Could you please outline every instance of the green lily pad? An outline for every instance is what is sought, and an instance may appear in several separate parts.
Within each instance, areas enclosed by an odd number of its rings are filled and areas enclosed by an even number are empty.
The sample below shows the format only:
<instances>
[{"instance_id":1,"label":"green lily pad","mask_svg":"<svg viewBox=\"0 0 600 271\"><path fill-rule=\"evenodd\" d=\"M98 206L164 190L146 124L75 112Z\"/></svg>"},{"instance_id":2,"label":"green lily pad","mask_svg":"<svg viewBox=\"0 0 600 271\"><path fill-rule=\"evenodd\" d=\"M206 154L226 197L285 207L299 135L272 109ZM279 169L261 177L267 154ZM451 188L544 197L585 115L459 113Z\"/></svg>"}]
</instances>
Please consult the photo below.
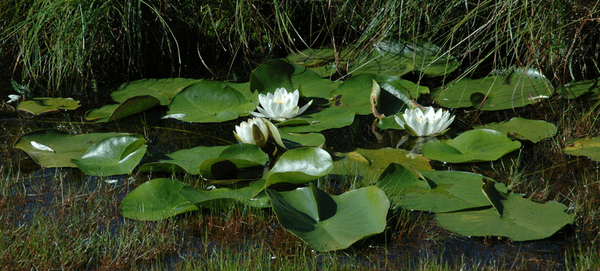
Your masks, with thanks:
<instances>
[{"instance_id":1,"label":"green lily pad","mask_svg":"<svg viewBox=\"0 0 600 271\"><path fill-rule=\"evenodd\" d=\"M256 92L265 94L269 92L273 92L278 88L284 88L288 91L294 91L295 89L291 81L291 75L295 72L295 67L286 61L280 59L276 59L265 62L255 69L252 72L250 80L250 92Z\"/></svg>"},{"instance_id":2,"label":"green lily pad","mask_svg":"<svg viewBox=\"0 0 600 271\"><path fill-rule=\"evenodd\" d=\"M80 107L79 101L76 101L71 98L61 98L41 97L33 98L29 100L21 102L17 105L17 110L20 111L36 115L42 114L55 113L59 112L61 110L74 110Z\"/></svg>"},{"instance_id":3,"label":"green lily pad","mask_svg":"<svg viewBox=\"0 0 600 271\"><path fill-rule=\"evenodd\" d=\"M129 135L125 133L97 133L74 135L53 130L42 130L28 133L20 137L15 143L13 147L23 150L37 163L44 167L78 167L72 161L72 159L78 159L94 144L104 139L116 136Z\"/></svg>"},{"instance_id":4,"label":"green lily pad","mask_svg":"<svg viewBox=\"0 0 600 271\"><path fill-rule=\"evenodd\" d=\"M498 75L489 76L479 79L472 79L464 78L450 86L439 89L432 94L434 100L444 107L457 108L473 106L482 110L501 110L517 108L536 103L541 100L549 98L553 93L553 88L549 80L544 77L539 71L532 69L519 68L511 72Z\"/></svg>"},{"instance_id":5,"label":"green lily pad","mask_svg":"<svg viewBox=\"0 0 600 271\"><path fill-rule=\"evenodd\" d=\"M450 171L426 171L420 172L421 176L417 176L413 172L398 164L390 164L378 179L377 185L385 191L391 201L405 209L435 212L450 212L481 207L490 206L491 203L482 191L482 180L488 181L495 185L496 189L506 193L507 190L505 186L481 175L468 172Z\"/></svg>"},{"instance_id":6,"label":"green lily pad","mask_svg":"<svg viewBox=\"0 0 600 271\"><path fill-rule=\"evenodd\" d=\"M180 92L186 87L195 83L202 81L202 79L174 78L169 78L167 79L143 79L125 83L120 86L117 90L111 93L113 100L119 103L122 103L136 96L151 96L159 100L160 105L167 106L176 94Z\"/></svg>"},{"instance_id":7,"label":"green lily pad","mask_svg":"<svg viewBox=\"0 0 600 271\"><path fill-rule=\"evenodd\" d=\"M541 120L532 120L516 117L515 117L510 120L499 123L492 123L480 126L474 127L476 129L488 129L497 131L507 135L510 139L527 140L536 143L544 139L552 137L557 133L557 129L555 125Z\"/></svg>"},{"instance_id":8,"label":"green lily pad","mask_svg":"<svg viewBox=\"0 0 600 271\"><path fill-rule=\"evenodd\" d=\"M449 143L437 142L430 142L423 145L422 148L423 156L433 160L455 163L477 162L486 161L493 161L498 159L506 154L518 149L522 144L518 141L511 141L505 134L492 130L482 129L468 131L460 135Z\"/></svg>"},{"instance_id":9,"label":"green lily pad","mask_svg":"<svg viewBox=\"0 0 600 271\"><path fill-rule=\"evenodd\" d=\"M209 207L218 205L233 201L242 202L254 207L264 208L271 207L268 197L261 192L264 188L265 180L258 180L250 183L248 186L237 188L220 188L209 190L201 190L188 186L183 187L179 192L180 196L200 207Z\"/></svg>"},{"instance_id":10,"label":"green lily pad","mask_svg":"<svg viewBox=\"0 0 600 271\"><path fill-rule=\"evenodd\" d=\"M278 124L278 127L287 132L294 133L298 133L319 132L325 130L345 127L350 125L354 122L355 116L354 110L350 108L329 107L321 110L309 110L297 117L289 121L286 121Z\"/></svg>"},{"instance_id":11,"label":"green lily pad","mask_svg":"<svg viewBox=\"0 0 600 271\"><path fill-rule=\"evenodd\" d=\"M127 99L120 104L114 104L106 105L101 108L88 111L85 116L86 120L100 122L107 122L115 120L138 113L139 113L156 106L160 104L160 102L156 97L145 95L147 96L135 96Z\"/></svg>"},{"instance_id":12,"label":"green lily pad","mask_svg":"<svg viewBox=\"0 0 600 271\"><path fill-rule=\"evenodd\" d=\"M145 221L152 221L165 219L182 213L199 210L196 206L184 198L178 195L178 191L186 185L180 181L163 178L151 180L140 185L126 196L121 203L121 211L123 216L128 218Z\"/></svg>"},{"instance_id":13,"label":"green lily pad","mask_svg":"<svg viewBox=\"0 0 600 271\"><path fill-rule=\"evenodd\" d=\"M581 96L585 95L589 95L594 99L598 99L600 92L600 87L599 82L600 78L595 78L597 79L579 81L575 82L571 82L559 88L559 92L564 96L565 96L569 99L574 99Z\"/></svg>"},{"instance_id":14,"label":"green lily pad","mask_svg":"<svg viewBox=\"0 0 600 271\"><path fill-rule=\"evenodd\" d=\"M562 228L567 224L573 223L575 215L566 213L567 207L559 202L551 201L542 204L533 202L518 194L507 194L501 193L505 199L501 200L503 207L503 213L501 217L493 207L488 209L436 214L436 220L440 226L451 231L467 236L500 236L507 237L514 241L525 241L541 239L549 237Z\"/></svg>"},{"instance_id":15,"label":"green lily pad","mask_svg":"<svg viewBox=\"0 0 600 271\"><path fill-rule=\"evenodd\" d=\"M146 152L146 142L141 135L120 135L104 139L94 144L78 159L73 159L73 162L86 174L94 176L107 176L123 174L129 174L139 163Z\"/></svg>"},{"instance_id":16,"label":"green lily pad","mask_svg":"<svg viewBox=\"0 0 600 271\"><path fill-rule=\"evenodd\" d=\"M314 99L313 104L322 104L326 103L330 93L339 86L342 82L335 82L323 78L318 74L304 66L291 64L283 60L278 59L265 62L254 70L251 76L250 90L265 94L268 92L273 92L275 89L283 87L289 91L300 90L300 96L308 100Z\"/></svg>"},{"instance_id":17,"label":"green lily pad","mask_svg":"<svg viewBox=\"0 0 600 271\"><path fill-rule=\"evenodd\" d=\"M375 49L372 53L362 55L350 64L349 70L351 74L360 74L369 73L383 75L388 75L401 76L412 71L419 71L428 76L439 76L450 73L458 68L459 62L449 54L444 54L446 51L435 45L425 42L418 42L418 43L401 40L397 41L382 41L376 45Z\"/></svg>"},{"instance_id":18,"label":"green lily pad","mask_svg":"<svg viewBox=\"0 0 600 271\"><path fill-rule=\"evenodd\" d=\"M148 172L152 171L157 172L178 172L183 171L193 175L198 175L200 166L206 159L218 157L221 152L229 146L218 146L212 147L200 146L190 149L183 149L163 156L159 156L156 161L144 164L140 168L140 172Z\"/></svg>"},{"instance_id":19,"label":"green lily pad","mask_svg":"<svg viewBox=\"0 0 600 271\"><path fill-rule=\"evenodd\" d=\"M333 106L351 108L356 114L363 115L371 114L372 110L370 102L370 97L374 79L376 79L376 76L372 74L359 74L361 75L354 76L343 82L338 88L331 92L330 97L337 100Z\"/></svg>"},{"instance_id":20,"label":"green lily pad","mask_svg":"<svg viewBox=\"0 0 600 271\"><path fill-rule=\"evenodd\" d=\"M282 140L284 144L287 149L291 149L303 147L323 147L325 144L325 138L323 134L319 133L299 134L286 132L280 129L278 129Z\"/></svg>"},{"instance_id":21,"label":"green lily pad","mask_svg":"<svg viewBox=\"0 0 600 271\"><path fill-rule=\"evenodd\" d=\"M235 180L252 179L256 178L262 174L264 169L265 164L269 161L268 155L261 150L258 146L250 144L235 144L226 148L220 153L218 157L213 158L209 158L203 161L199 169L199 173L203 178L211 180Z\"/></svg>"},{"instance_id":22,"label":"green lily pad","mask_svg":"<svg viewBox=\"0 0 600 271\"><path fill-rule=\"evenodd\" d=\"M203 81L191 85L175 96L169 107L166 118L172 118L189 122L198 122L209 123L222 122L235 119L241 116L246 116L257 107L255 101L246 98L252 94L244 94L225 83L216 81Z\"/></svg>"},{"instance_id":23,"label":"green lily pad","mask_svg":"<svg viewBox=\"0 0 600 271\"><path fill-rule=\"evenodd\" d=\"M389 208L389 202L382 190L374 186L366 187L350 191L338 196L332 196L318 189L312 182L310 187L300 188L287 192L277 192L270 189L266 190L278 220L283 227L310 245L316 250L322 252L344 249L361 239L380 233L385 229L387 212Z\"/></svg>"},{"instance_id":24,"label":"green lily pad","mask_svg":"<svg viewBox=\"0 0 600 271\"><path fill-rule=\"evenodd\" d=\"M595 161L600 162L600 137L595 137L591 138L579 139L574 141L568 142L564 149L564 153L570 155L582 156L586 156Z\"/></svg>"},{"instance_id":25,"label":"green lily pad","mask_svg":"<svg viewBox=\"0 0 600 271\"><path fill-rule=\"evenodd\" d=\"M299 52L290 54L285 59L291 63L301 65L308 68L317 74L321 77L329 77L335 74L338 70L337 66L344 66L347 62L346 60L342 60L339 65L335 65L335 50L329 48L315 49L309 48ZM344 50L338 55L344 55L344 51L348 50Z\"/></svg>"},{"instance_id":26,"label":"green lily pad","mask_svg":"<svg viewBox=\"0 0 600 271\"><path fill-rule=\"evenodd\" d=\"M363 177L363 184L372 184L376 182L378 178L391 163L402 164L420 171L426 171L433 170L429 164L429 160L421 156L413 158L409 155L409 151L400 149L390 148L383 148L374 150L370 150L357 148L353 152L345 153L337 153L334 157L334 167L331 173L342 175L358 175Z\"/></svg>"},{"instance_id":27,"label":"green lily pad","mask_svg":"<svg viewBox=\"0 0 600 271\"><path fill-rule=\"evenodd\" d=\"M303 148L293 149L281 155L272 169L262 177L267 180L265 187L278 183L283 183L300 184L315 180L328 174L333 168L333 164L332 159L328 152L320 148L308 147Z\"/></svg>"}]
</instances>

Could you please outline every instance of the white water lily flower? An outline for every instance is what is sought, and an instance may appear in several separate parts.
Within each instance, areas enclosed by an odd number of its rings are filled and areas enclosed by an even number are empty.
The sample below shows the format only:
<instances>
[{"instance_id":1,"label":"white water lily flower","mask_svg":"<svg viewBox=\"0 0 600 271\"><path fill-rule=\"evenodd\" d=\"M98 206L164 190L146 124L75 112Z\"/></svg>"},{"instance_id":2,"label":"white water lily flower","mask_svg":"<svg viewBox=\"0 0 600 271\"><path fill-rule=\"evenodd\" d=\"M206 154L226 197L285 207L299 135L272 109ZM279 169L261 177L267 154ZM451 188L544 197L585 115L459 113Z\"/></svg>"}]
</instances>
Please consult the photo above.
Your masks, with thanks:
<instances>
[{"instance_id":1,"label":"white water lily flower","mask_svg":"<svg viewBox=\"0 0 600 271\"><path fill-rule=\"evenodd\" d=\"M254 118L241 123L235 127L234 135L239 142L243 143L256 145L262 148L266 143L269 137L273 138L277 144L284 148L285 148L278 130L271 122L265 119L261 118Z\"/></svg>"},{"instance_id":2,"label":"white water lily flower","mask_svg":"<svg viewBox=\"0 0 600 271\"><path fill-rule=\"evenodd\" d=\"M8 95L9 101L7 101L7 103L11 103L19 100L21 97L20 95L12 94L10 95Z\"/></svg>"},{"instance_id":3,"label":"white water lily flower","mask_svg":"<svg viewBox=\"0 0 600 271\"><path fill-rule=\"evenodd\" d=\"M250 112L253 116L269 118L279 121L283 121L292 118L301 114L312 104L312 100L300 109L297 105L299 100L299 91L297 90L288 93L285 88L277 88L274 93L268 93L267 95L259 94L259 102L262 107L257 108L260 113L254 112Z\"/></svg>"},{"instance_id":4,"label":"white water lily flower","mask_svg":"<svg viewBox=\"0 0 600 271\"><path fill-rule=\"evenodd\" d=\"M436 136L444 133L453 121L455 116L450 117L450 112L440 109L436 112L433 107L428 107L424 113L420 108L411 109L413 110L406 109L403 115L403 120L397 116L395 116L396 122L406 130L410 134L414 136Z\"/></svg>"}]
</instances>

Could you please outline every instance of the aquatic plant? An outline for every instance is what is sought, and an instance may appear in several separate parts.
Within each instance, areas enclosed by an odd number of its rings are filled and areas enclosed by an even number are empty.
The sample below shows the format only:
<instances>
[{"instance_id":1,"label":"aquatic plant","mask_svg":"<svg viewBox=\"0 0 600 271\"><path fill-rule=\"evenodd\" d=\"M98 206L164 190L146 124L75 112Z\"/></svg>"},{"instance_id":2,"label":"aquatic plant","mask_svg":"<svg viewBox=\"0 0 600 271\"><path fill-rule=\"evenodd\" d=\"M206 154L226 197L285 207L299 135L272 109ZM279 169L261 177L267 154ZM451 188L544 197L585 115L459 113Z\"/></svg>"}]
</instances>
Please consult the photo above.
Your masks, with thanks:
<instances>
[{"instance_id":1,"label":"aquatic plant","mask_svg":"<svg viewBox=\"0 0 600 271\"><path fill-rule=\"evenodd\" d=\"M421 108L406 109L402 117L395 116L396 122L408 132L411 136L435 136L444 134L447 130L454 120L455 116L450 117L450 113L442 109L435 110L433 107L428 107L424 112Z\"/></svg>"},{"instance_id":2,"label":"aquatic plant","mask_svg":"<svg viewBox=\"0 0 600 271\"><path fill-rule=\"evenodd\" d=\"M312 100L301 108L298 107L299 97L299 91L289 92L284 88L277 88L274 93L267 93L267 95L259 94L258 98L262 107L258 107L257 109L260 113L254 112L250 112L253 116L268 118L280 121L293 118L301 114L312 104Z\"/></svg>"},{"instance_id":3,"label":"aquatic plant","mask_svg":"<svg viewBox=\"0 0 600 271\"><path fill-rule=\"evenodd\" d=\"M262 147L266 144L269 138L273 138L278 145L285 148L278 130L271 122L265 119L261 118L253 118L236 125L235 128L234 135L239 142L243 143L256 145Z\"/></svg>"}]
</instances>

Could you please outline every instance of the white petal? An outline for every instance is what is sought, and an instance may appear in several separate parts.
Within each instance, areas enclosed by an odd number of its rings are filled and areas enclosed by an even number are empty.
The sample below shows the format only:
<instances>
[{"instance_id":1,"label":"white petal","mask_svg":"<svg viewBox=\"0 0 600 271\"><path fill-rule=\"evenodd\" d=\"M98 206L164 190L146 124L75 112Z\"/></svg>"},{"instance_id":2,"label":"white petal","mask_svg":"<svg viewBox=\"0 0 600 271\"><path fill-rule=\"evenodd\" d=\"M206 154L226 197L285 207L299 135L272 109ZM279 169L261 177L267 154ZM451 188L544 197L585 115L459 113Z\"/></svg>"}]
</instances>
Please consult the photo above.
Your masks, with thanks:
<instances>
[{"instance_id":1,"label":"white petal","mask_svg":"<svg viewBox=\"0 0 600 271\"><path fill-rule=\"evenodd\" d=\"M55 153L55 151L51 148L47 146L40 143L34 142L36 141L31 141L31 145L36 149L44 151L49 151Z\"/></svg>"},{"instance_id":2,"label":"white petal","mask_svg":"<svg viewBox=\"0 0 600 271\"><path fill-rule=\"evenodd\" d=\"M250 112L250 114L256 117L268 117L263 114L256 112ZM262 109L262 108L258 108L260 112Z\"/></svg>"},{"instance_id":3,"label":"white petal","mask_svg":"<svg viewBox=\"0 0 600 271\"><path fill-rule=\"evenodd\" d=\"M182 113L180 114L173 114L167 115L162 117L162 119L170 119L168 118L175 119L179 119L179 120L185 117L187 115Z\"/></svg>"},{"instance_id":4,"label":"white petal","mask_svg":"<svg viewBox=\"0 0 600 271\"><path fill-rule=\"evenodd\" d=\"M308 107L312 104L313 100L311 100L311 101L298 110L298 113L297 111L296 116L301 114L308 109Z\"/></svg>"},{"instance_id":5,"label":"white petal","mask_svg":"<svg viewBox=\"0 0 600 271\"><path fill-rule=\"evenodd\" d=\"M7 101L7 103L11 103L19 100L22 97L19 95L13 94L9 94L11 95L8 95L9 101Z\"/></svg>"}]
</instances>

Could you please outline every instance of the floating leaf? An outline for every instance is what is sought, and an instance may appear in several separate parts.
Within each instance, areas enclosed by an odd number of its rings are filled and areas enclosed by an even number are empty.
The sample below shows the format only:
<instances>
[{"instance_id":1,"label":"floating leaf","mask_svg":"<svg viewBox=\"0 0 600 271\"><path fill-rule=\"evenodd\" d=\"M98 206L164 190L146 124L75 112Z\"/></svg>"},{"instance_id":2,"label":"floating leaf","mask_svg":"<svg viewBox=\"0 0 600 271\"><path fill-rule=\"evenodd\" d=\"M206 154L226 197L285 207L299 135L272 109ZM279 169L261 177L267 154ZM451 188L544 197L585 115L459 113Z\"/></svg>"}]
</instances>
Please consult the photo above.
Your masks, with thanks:
<instances>
[{"instance_id":1,"label":"floating leaf","mask_svg":"<svg viewBox=\"0 0 600 271\"><path fill-rule=\"evenodd\" d=\"M226 83L215 81L203 81L191 85L175 96L169 107L166 118L172 117L176 115L178 120L192 122L200 122L207 123L222 122L235 119L241 116L246 116L257 107L254 100L248 100L247 96L252 96L249 93L245 95Z\"/></svg>"},{"instance_id":2,"label":"floating leaf","mask_svg":"<svg viewBox=\"0 0 600 271\"><path fill-rule=\"evenodd\" d=\"M248 186L239 188L220 188L209 190L201 190L188 186L183 187L179 192L179 195L198 206L203 207L209 207L218 205L232 201L242 202L255 207L263 208L270 207L270 202L267 196L260 196L264 188L265 180L259 180L250 183Z\"/></svg>"},{"instance_id":3,"label":"floating leaf","mask_svg":"<svg viewBox=\"0 0 600 271\"><path fill-rule=\"evenodd\" d=\"M489 76L479 79L473 79L463 78L449 87L441 88L433 93L434 101L445 107L457 108L473 106L482 110L502 110L522 107L527 105L536 103L541 100L549 98L553 93L553 89L550 81L543 76L540 72L534 69L519 68L511 72L498 75Z\"/></svg>"},{"instance_id":4,"label":"floating leaf","mask_svg":"<svg viewBox=\"0 0 600 271\"><path fill-rule=\"evenodd\" d=\"M559 90L560 93L565 96L569 99L574 99L581 96L588 94L594 99L599 99L600 89L599 80L600 78L596 78L597 79L579 81L575 82L572 82L560 87Z\"/></svg>"},{"instance_id":5,"label":"floating leaf","mask_svg":"<svg viewBox=\"0 0 600 271\"><path fill-rule=\"evenodd\" d=\"M125 83L120 86L117 90L111 93L113 100L117 102L122 103L136 96L144 96L149 95L159 100L160 104L164 106L168 105L176 94L180 92L186 87L192 84L202 81L202 79L174 78L168 78L166 79L143 79Z\"/></svg>"},{"instance_id":6,"label":"floating leaf","mask_svg":"<svg viewBox=\"0 0 600 271\"><path fill-rule=\"evenodd\" d=\"M320 133L298 134L286 132L280 129L278 129L282 140L284 144L287 149L291 149L303 147L318 147L320 148L324 146L325 142L325 137Z\"/></svg>"},{"instance_id":7,"label":"floating leaf","mask_svg":"<svg viewBox=\"0 0 600 271\"><path fill-rule=\"evenodd\" d=\"M566 214L567 207L559 202L551 201L542 204L533 202L518 194L504 194L502 204L504 208L501 218L493 207L488 209L436 214L436 220L440 226L457 233L467 236L502 236L507 237L514 241L526 241L547 238L568 224L572 223L575 216L571 214Z\"/></svg>"},{"instance_id":8,"label":"floating leaf","mask_svg":"<svg viewBox=\"0 0 600 271\"><path fill-rule=\"evenodd\" d=\"M482 178L483 185L482 187L482 191L485 196L489 201L497 212L498 212L500 218L503 214L504 212L504 207L501 201L506 199L506 198L502 196L496 188L496 182L488 179Z\"/></svg>"},{"instance_id":9,"label":"floating leaf","mask_svg":"<svg viewBox=\"0 0 600 271\"><path fill-rule=\"evenodd\" d=\"M355 116L354 109L333 107L325 108L319 111L309 110L304 113L300 116L288 121L277 124L281 129L287 132L296 133L319 132L325 130L345 127L350 125L354 122Z\"/></svg>"},{"instance_id":10,"label":"floating leaf","mask_svg":"<svg viewBox=\"0 0 600 271\"><path fill-rule=\"evenodd\" d=\"M492 205L485 195L482 191L482 178L491 184L495 185L498 190L505 192L507 191L505 186L481 175L468 172L450 171L421 171L421 178L412 171L401 165L395 164L390 164L378 179L377 185L384 190L392 202L408 210L416 210L434 212L451 212L468 209L484 207Z\"/></svg>"},{"instance_id":11,"label":"floating leaf","mask_svg":"<svg viewBox=\"0 0 600 271\"><path fill-rule=\"evenodd\" d=\"M521 146L520 142L511 140L505 135L497 131L485 129L478 129L465 132L457 137L449 143L437 142L430 142L423 145L422 148L423 156L433 160L455 163L477 162L486 161L493 161L517 149Z\"/></svg>"},{"instance_id":12,"label":"floating leaf","mask_svg":"<svg viewBox=\"0 0 600 271\"><path fill-rule=\"evenodd\" d=\"M135 96L127 99L120 104L116 105L114 104L106 105L101 108L88 111L85 116L86 120L94 120L97 122L107 122L115 120L138 113L139 113L156 106L160 104L160 102L156 97L145 95L147 96Z\"/></svg>"},{"instance_id":13,"label":"floating leaf","mask_svg":"<svg viewBox=\"0 0 600 271\"><path fill-rule=\"evenodd\" d=\"M146 152L146 142L141 135L120 135L104 139L94 144L78 159L73 159L73 162L86 174L94 176L107 176L131 173L140 161Z\"/></svg>"},{"instance_id":14,"label":"floating leaf","mask_svg":"<svg viewBox=\"0 0 600 271\"><path fill-rule=\"evenodd\" d=\"M421 156L414 158L410 156L408 151L400 149L390 148L384 148L373 150L369 150L357 148L353 152L336 154L334 158L334 167L331 173L342 175L358 175L363 177L365 185L375 183L380 174L387 168L389 164L394 163L406 165L421 171L425 171L432 170L428 159Z\"/></svg>"},{"instance_id":15,"label":"floating leaf","mask_svg":"<svg viewBox=\"0 0 600 271\"><path fill-rule=\"evenodd\" d=\"M568 143L564 149L565 154L572 155L582 156L586 156L595 161L600 162L600 137L594 137L592 138L579 139Z\"/></svg>"},{"instance_id":16,"label":"floating leaf","mask_svg":"<svg viewBox=\"0 0 600 271\"><path fill-rule=\"evenodd\" d=\"M360 115L364 115L371 114L370 97L373 81L377 77L372 74L359 74L361 75L354 76L343 82L338 88L331 92L330 97L338 100L333 106L352 108L350 109Z\"/></svg>"},{"instance_id":17,"label":"floating leaf","mask_svg":"<svg viewBox=\"0 0 600 271\"><path fill-rule=\"evenodd\" d=\"M128 218L146 221L162 220L183 213L198 210L196 206L184 198L178 195L178 191L186 185L180 181L163 178L151 180L140 185L126 196L121 203L121 211L123 216Z\"/></svg>"},{"instance_id":18,"label":"floating leaf","mask_svg":"<svg viewBox=\"0 0 600 271\"><path fill-rule=\"evenodd\" d=\"M526 140L536 143L544 139L552 137L557 133L557 129L555 125L541 120L531 120L515 117L510 120L499 123L492 123L480 126L474 127L476 129L488 129L497 131L502 133L513 139Z\"/></svg>"},{"instance_id":19,"label":"floating leaf","mask_svg":"<svg viewBox=\"0 0 600 271\"><path fill-rule=\"evenodd\" d=\"M338 71L338 66L344 66L347 61L343 60L337 66L335 63L335 50L329 48L315 49L309 48L302 51L288 55L285 59L291 63L292 63L304 66L308 68L317 74L321 77L330 77ZM343 51L340 55L344 55Z\"/></svg>"},{"instance_id":20,"label":"floating leaf","mask_svg":"<svg viewBox=\"0 0 600 271\"><path fill-rule=\"evenodd\" d=\"M200 146L190 149L182 149L175 152L158 157L157 161L144 164L140 167L140 172L148 172L152 171L159 172L175 172L183 170L189 174L198 175L200 166L206 159L218 157L221 152L229 146L220 146L210 147Z\"/></svg>"},{"instance_id":21,"label":"floating leaf","mask_svg":"<svg viewBox=\"0 0 600 271\"><path fill-rule=\"evenodd\" d=\"M22 150L32 157L34 161L44 167L78 167L70 160L79 158L95 143L106 138L123 135L128 135L124 133L97 133L74 135L53 130L42 130L28 133L22 136L15 142L14 147Z\"/></svg>"},{"instance_id":22,"label":"floating leaf","mask_svg":"<svg viewBox=\"0 0 600 271\"><path fill-rule=\"evenodd\" d=\"M266 187L276 183L285 183L298 184L305 183L326 175L332 170L333 166L332 159L328 152L319 148L308 147L289 150L282 155L281 155L272 169L262 177L267 180Z\"/></svg>"},{"instance_id":23,"label":"floating leaf","mask_svg":"<svg viewBox=\"0 0 600 271\"><path fill-rule=\"evenodd\" d=\"M381 232L385 229L386 217L389 207L389 202L382 190L374 186L366 187L350 191L338 196L332 196L318 189L312 182L309 187L301 188L287 192L277 192L270 189L266 190L278 220L281 225L320 252L344 249L361 239Z\"/></svg>"},{"instance_id":24,"label":"floating leaf","mask_svg":"<svg viewBox=\"0 0 600 271\"><path fill-rule=\"evenodd\" d=\"M388 75L401 76L412 71L419 71L429 76L440 76L451 72L458 68L459 63L449 54L438 46L425 42L410 42L401 40L399 41L382 41L377 44L373 52L359 56L356 60L351 63L349 70L351 74L360 74L369 73L383 75Z\"/></svg>"},{"instance_id":25,"label":"floating leaf","mask_svg":"<svg viewBox=\"0 0 600 271\"><path fill-rule=\"evenodd\" d=\"M62 110L74 110L80 107L79 101L76 101L71 98L59 98L42 97L34 98L29 100L18 103L17 110L35 115L52 113L56 113Z\"/></svg>"},{"instance_id":26,"label":"floating leaf","mask_svg":"<svg viewBox=\"0 0 600 271\"><path fill-rule=\"evenodd\" d=\"M268 155L261 150L258 146L250 144L235 144L226 148L215 158L211 158L204 160L200 166L199 172L203 178L211 180L236 180L258 178L263 172L264 166L269 160Z\"/></svg>"}]
</instances>

